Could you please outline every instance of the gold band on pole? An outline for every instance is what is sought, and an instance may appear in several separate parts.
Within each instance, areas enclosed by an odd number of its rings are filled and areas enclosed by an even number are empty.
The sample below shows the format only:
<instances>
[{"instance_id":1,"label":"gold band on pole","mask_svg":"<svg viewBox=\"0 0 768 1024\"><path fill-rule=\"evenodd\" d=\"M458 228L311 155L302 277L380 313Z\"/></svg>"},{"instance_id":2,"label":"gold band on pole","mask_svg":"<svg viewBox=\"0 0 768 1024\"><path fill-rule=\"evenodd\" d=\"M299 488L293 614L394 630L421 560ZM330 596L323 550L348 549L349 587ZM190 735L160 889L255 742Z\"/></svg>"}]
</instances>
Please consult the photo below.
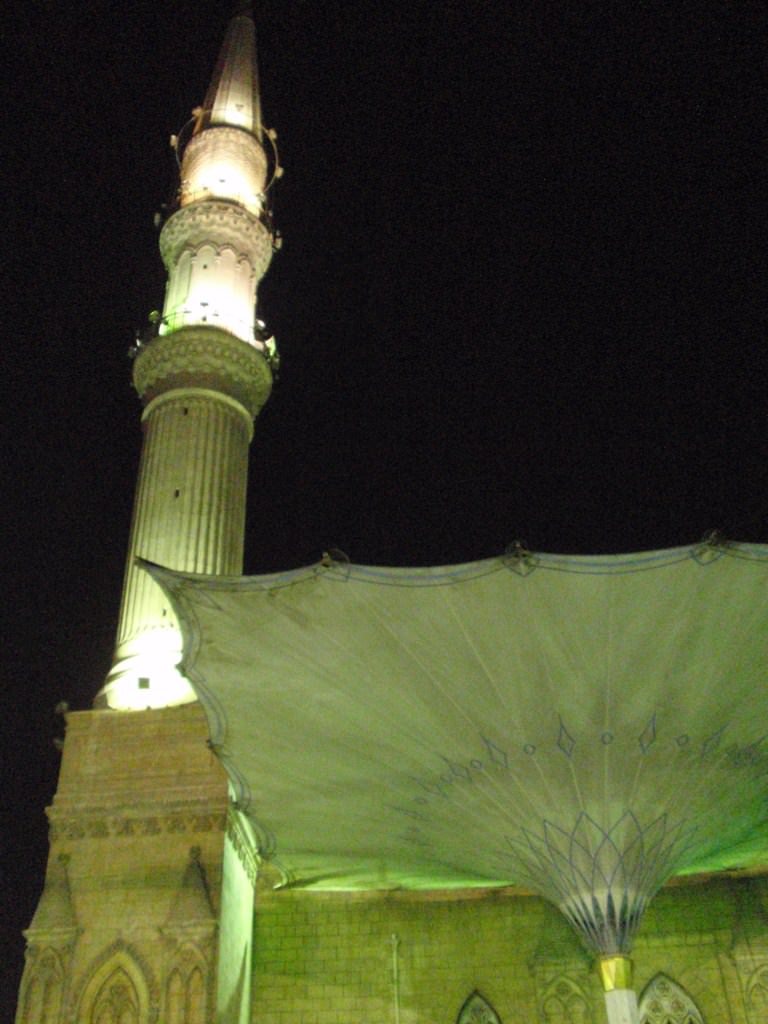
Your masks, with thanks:
<instances>
[{"instance_id":1,"label":"gold band on pole","mask_svg":"<svg viewBox=\"0 0 768 1024\"><path fill-rule=\"evenodd\" d=\"M627 955L611 955L599 959L598 964L599 972L604 992L610 992L617 989L631 989L633 982L633 962Z\"/></svg>"}]
</instances>

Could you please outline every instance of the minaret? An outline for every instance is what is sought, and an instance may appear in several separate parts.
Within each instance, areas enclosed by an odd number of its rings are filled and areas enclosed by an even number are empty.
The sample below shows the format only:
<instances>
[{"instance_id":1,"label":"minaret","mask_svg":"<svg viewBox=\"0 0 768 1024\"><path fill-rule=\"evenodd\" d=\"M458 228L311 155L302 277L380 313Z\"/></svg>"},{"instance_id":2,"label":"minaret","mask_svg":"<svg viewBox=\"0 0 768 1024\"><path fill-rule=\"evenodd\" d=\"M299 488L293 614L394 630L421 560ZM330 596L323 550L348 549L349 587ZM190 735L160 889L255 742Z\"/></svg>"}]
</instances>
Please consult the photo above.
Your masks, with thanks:
<instances>
[{"instance_id":1,"label":"minaret","mask_svg":"<svg viewBox=\"0 0 768 1024\"><path fill-rule=\"evenodd\" d=\"M143 405L143 446L136 492L114 660L96 705L125 710L167 707L194 701L194 693L177 668L181 655L180 630L167 600L152 579L136 564L137 557L179 570L207 574L240 574L242 570L248 450L256 416L271 392L274 346L256 316L256 286L269 265L274 239L266 206L268 162L263 143L274 138L262 128L256 66L255 29L248 5L241 5L229 24L218 64L204 103L173 144L180 159L178 205L162 226L159 248L168 274L165 304L147 337L137 339L132 379Z\"/></svg>"},{"instance_id":2,"label":"minaret","mask_svg":"<svg viewBox=\"0 0 768 1024\"><path fill-rule=\"evenodd\" d=\"M182 570L211 574L241 572L248 452L254 418L270 393L274 348L255 316L256 286L269 264L273 243L264 197L269 183L264 141L274 142L261 126L256 78L254 24L242 6L231 20L210 90L176 145L181 175L178 203L161 230L160 249L169 275L164 310L153 319L151 334L137 341L133 380L143 404L144 434L114 664L93 710L68 713L57 792L49 809L50 846L44 891L29 930L16 1024L57 1024L64 1021L152 1021L238 1024L249 1019L254 896L257 872L254 838L229 800L226 774L208 744L205 716L177 667L181 651L178 626L160 590L135 562L137 556Z\"/></svg>"}]
</instances>

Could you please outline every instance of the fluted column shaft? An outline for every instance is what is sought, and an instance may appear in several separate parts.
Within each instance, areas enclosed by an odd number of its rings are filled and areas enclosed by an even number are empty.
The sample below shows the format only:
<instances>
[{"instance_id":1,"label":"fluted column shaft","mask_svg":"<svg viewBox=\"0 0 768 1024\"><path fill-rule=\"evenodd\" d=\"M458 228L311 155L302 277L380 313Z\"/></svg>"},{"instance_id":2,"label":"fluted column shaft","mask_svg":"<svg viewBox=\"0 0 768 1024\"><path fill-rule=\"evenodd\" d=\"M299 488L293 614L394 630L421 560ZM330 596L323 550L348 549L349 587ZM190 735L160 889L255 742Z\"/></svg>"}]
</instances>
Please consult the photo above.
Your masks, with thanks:
<instances>
[{"instance_id":1,"label":"fluted column shaft","mask_svg":"<svg viewBox=\"0 0 768 1024\"><path fill-rule=\"evenodd\" d=\"M242 573L248 452L254 418L269 394L272 376L263 354L254 346L217 327L197 324L158 338L140 352L134 364L134 383L145 404L143 419L144 438L133 515L114 662L99 702L124 709L174 705L195 699L190 686L176 669L182 655L180 627L162 591L137 562L139 558L181 571L213 575Z\"/></svg>"},{"instance_id":2,"label":"fluted column shaft","mask_svg":"<svg viewBox=\"0 0 768 1024\"><path fill-rule=\"evenodd\" d=\"M137 557L188 572L208 574L239 574L242 566L248 450L252 429L245 410L226 397L207 390L173 391L150 404L143 417L144 441L138 482L117 646L137 631L157 627L168 614L167 602L149 576L134 564Z\"/></svg>"}]
</instances>

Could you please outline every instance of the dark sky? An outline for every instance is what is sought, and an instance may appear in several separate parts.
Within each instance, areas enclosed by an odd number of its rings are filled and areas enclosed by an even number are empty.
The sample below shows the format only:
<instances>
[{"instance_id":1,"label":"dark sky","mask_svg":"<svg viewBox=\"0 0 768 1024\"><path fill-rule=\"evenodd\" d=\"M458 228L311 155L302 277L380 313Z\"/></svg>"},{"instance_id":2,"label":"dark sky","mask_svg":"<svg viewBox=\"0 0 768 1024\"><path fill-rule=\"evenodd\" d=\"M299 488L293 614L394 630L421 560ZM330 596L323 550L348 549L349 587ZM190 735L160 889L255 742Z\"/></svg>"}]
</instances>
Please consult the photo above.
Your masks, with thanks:
<instances>
[{"instance_id":1,"label":"dark sky","mask_svg":"<svg viewBox=\"0 0 768 1024\"><path fill-rule=\"evenodd\" d=\"M265 122L278 128L286 174L275 194L275 215L286 241L261 287L261 312L282 345L282 377L258 423L252 454L246 572L272 571L314 561L331 545L364 563L427 564L491 557L520 537L537 550L586 553L640 550L690 543L712 528L740 540L768 541L766 187L768 9L762 2L504 2L275 2L261 4L259 43ZM161 305L164 281L152 216L176 185L169 139L204 95L226 24L228 4L76 2L19 6L5 37L10 56L2 161L6 253L1 275L6 397L2 717L4 745L3 910L9 953L1 957L9 990L17 985L22 940L40 890L46 849L44 807L52 799L58 766L56 701L85 709L104 680L114 635L140 438L138 402L129 385L128 345L150 309Z\"/></svg>"}]
</instances>

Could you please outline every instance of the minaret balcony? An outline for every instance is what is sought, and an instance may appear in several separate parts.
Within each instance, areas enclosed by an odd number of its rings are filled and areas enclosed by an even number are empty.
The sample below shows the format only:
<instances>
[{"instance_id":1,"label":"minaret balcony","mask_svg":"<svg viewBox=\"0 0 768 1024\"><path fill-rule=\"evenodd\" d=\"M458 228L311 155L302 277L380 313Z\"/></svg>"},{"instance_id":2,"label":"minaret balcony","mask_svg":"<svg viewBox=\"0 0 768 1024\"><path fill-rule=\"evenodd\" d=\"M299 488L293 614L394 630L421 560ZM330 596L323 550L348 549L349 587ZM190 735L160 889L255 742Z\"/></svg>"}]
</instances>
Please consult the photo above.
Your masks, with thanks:
<instances>
[{"instance_id":1,"label":"minaret balcony","mask_svg":"<svg viewBox=\"0 0 768 1024\"><path fill-rule=\"evenodd\" d=\"M238 403L251 419L255 417L268 398L272 387L272 376L269 353L260 349L213 325L187 326L154 340L140 349L133 363L133 383L145 406L161 395L175 390L202 389L222 394Z\"/></svg>"},{"instance_id":2,"label":"minaret balcony","mask_svg":"<svg viewBox=\"0 0 768 1024\"><path fill-rule=\"evenodd\" d=\"M207 199L180 208L170 216L163 226L159 240L161 256L168 272L172 273L184 251L194 252L209 244L217 249L230 248L240 257L247 258L259 280L269 266L273 250L272 232L262 218L241 206L215 199Z\"/></svg>"}]
</instances>

